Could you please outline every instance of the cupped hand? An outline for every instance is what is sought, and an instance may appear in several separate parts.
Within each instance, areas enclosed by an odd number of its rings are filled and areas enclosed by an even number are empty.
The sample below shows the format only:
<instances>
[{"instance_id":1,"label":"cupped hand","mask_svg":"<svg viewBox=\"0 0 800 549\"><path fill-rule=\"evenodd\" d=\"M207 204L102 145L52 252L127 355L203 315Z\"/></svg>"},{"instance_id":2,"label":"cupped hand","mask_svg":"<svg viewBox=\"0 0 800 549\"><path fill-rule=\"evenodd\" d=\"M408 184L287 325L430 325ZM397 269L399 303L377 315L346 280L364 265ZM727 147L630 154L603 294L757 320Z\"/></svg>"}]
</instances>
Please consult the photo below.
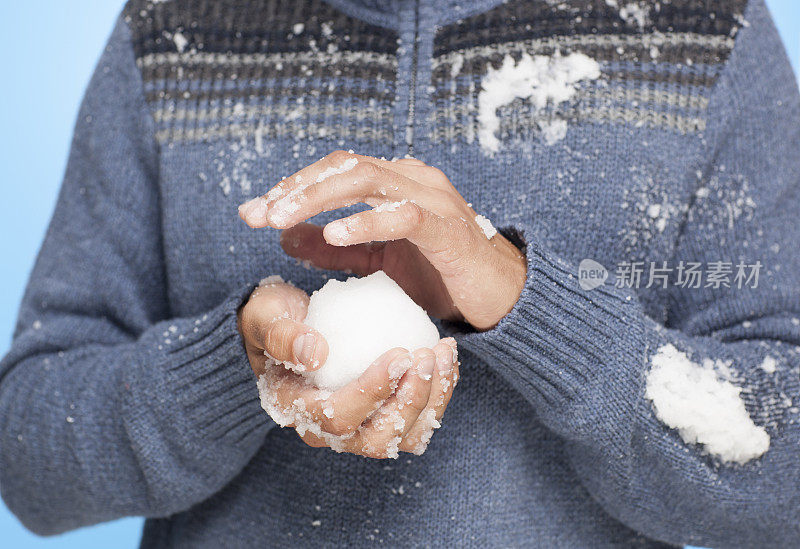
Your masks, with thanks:
<instances>
[{"instance_id":1,"label":"cupped hand","mask_svg":"<svg viewBox=\"0 0 800 549\"><path fill-rule=\"evenodd\" d=\"M306 444L316 447L326 446L338 451L378 458L397 457L399 451L423 453L448 404L458 377L456 343L450 338L441 340L433 349L421 349L411 353L403 349L394 349L381 356L356 380L335 392L318 389L296 372L322 367L329 349L322 335L302 323L307 309L308 297L303 291L283 282L269 282L257 288L239 312L239 324L251 366L258 377L262 404L271 417L282 426L294 427Z\"/></svg>"},{"instance_id":2,"label":"cupped hand","mask_svg":"<svg viewBox=\"0 0 800 549\"><path fill-rule=\"evenodd\" d=\"M389 161L337 151L280 182L266 194L242 205L239 216L253 228L271 227L283 229L282 246L288 254L323 269L348 270L363 276L382 269L431 315L447 320L463 320L482 330L493 328L513 307L522 292L527 270L525 259L520 250L500 234L487 234L478 222L477 214L440 170L413 159ZM321 212L339 209L357 203L366 203L374 208L327 224L324 228L303 222Z\"/></svg>"}]
</instances>

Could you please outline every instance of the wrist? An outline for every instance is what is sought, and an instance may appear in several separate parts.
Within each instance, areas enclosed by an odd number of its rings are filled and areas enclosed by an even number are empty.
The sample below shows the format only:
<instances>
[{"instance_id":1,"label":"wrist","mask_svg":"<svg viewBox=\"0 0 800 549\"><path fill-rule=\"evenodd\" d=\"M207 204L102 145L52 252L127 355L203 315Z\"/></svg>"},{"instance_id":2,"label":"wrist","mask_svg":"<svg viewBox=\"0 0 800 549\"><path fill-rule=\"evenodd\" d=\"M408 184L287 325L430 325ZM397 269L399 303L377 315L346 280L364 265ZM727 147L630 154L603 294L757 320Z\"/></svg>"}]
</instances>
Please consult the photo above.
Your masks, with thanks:
<instances>
[{"instance_id":1,"label":"wrist","mask_svg":"<svg viewBox=\"0 0 800 549\"><path fill-rule=\"evenodd\" d=\"M498 234L494 239L499 240L495 245L501 252L504 259L501 263L498 287L498 291L494 300L487 308L488 313L481 319L470 323L477 331L487 331L492 329L507 315L511 312L519 300L527 279L527 260L523 252L507 239Z\"/></svg>"}]
</instances>

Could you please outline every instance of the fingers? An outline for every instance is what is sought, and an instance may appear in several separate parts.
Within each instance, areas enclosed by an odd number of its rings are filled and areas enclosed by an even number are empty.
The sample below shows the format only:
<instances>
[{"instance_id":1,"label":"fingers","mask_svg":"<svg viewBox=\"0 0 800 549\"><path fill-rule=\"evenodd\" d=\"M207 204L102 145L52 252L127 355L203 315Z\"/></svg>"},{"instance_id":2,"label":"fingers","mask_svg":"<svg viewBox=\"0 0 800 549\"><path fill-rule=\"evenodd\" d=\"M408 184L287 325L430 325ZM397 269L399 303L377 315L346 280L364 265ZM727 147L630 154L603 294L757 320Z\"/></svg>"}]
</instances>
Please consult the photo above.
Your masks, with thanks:
<instances>
[{"instance_id":1,"label":"fingers","mask_svg":"<svg viewBox=\"0 0 800 549\"><path fill-rule=\"evenodd\" d=\"M275 385L276 403L278 407L298 409L303 413L304 421L315 425L311 432L320 437L328 436L341 437L351 435L391 396L403 376L413 365L409 352L399 348L387 352L378 359L355 381L335 392L319 390L297 375L287 372L285 380L278 379Z\"/></svg>"},{"instance_id":2,"label":"fingers","mask_svg":"<svg viewBox=\"0 0 800 549\"><path fill-rule=\"evenodd\" d=\"M404 349L395 349L384 355L369 368L360 379L334 393L319 390L306 382L303 378L287 371L271 372L270 385L273 389L271 408L283 417L282 425L295 427L304 442L314 447L327 446L337 451L344 451L375 458L396 458L401 450L419 454L424 451L448 404L457 374L455 355L455 343L451 338L442 341L433 349L421 349L410 355Z\"/></svg>"},{"instance_id":3,"label":"fingers","mask_svg":"<svg viewBox=\"0 0 800 549\"><path fill-rule=\"evenodd\" d=\"M376 241L387 241L407 239L419 248L435 264L436 255L445 251L453 255L461 256L472 243L469 231L453 231L453 224L460 221L441 217L414 203L404 201L387 208L377 208L359 213L330 223L323 229L323 236L328 243L334 246L349 246ZM462 235L461 239L453 239L454 234Z\"/></svg>"},{"instance_id":4,"label":"fingers","mask_svg":"<svg viewBox=\"0 0 800 549\"><path fill-rule=\"evenodd\" d=\"M423 453L432 436L434 430L440 426L440 421L449 403L458 375L457 353L455 340L446 337L434 349L436 357L436 368L431 387L430 396L425 411L420 414L419 418L404 437L399 450L419 454Z\"/></svg>"},{"instance_id":5,"label":"fingers","mask_svg":"<svg viewBox=\"0 0 800 549\"><path fill-rule=\"evenodd\" d=\"M242 204L239 209L240 217L253 228L269 226L276 228L289 227L324 211L328 211L361 202L376 205L386 201L399 200L410 197L433 208L447 196L442 189L453 189L446 177L439 171L413 159L393 162L337 151L283 180L265 195Z\"/></svg>"},{"instance_id":6,"label":"fingers","mask_svg":"<svg viewBox=\"0 0 800 549\"><path fill-rule=\"evenodd\" d=\"M414 366L404 374L396 391L366 422L349 444L353 452L376 458L396 458L404 435L410 430L426 407L431 394L431 383L436 361L434 353L429 349L420 349L414 353Z\"/></svg>"},{"instance_id":7,"label":"fingers","mask_svg":"<svg viewBox=\"0 0 800 549\"><path fill-rule=\"evenodd\" d=\"M289 194L270 205L266 214L268 223L275 228L286 228L325 211L329 211L359 203L368 203L374 205L387 201L400 201L409 197L421 203L434 204L440 200L439 192L420 183L374 163L365 161L358 164L349 171L332 176L305 188L298 194Z\"/></svg>"},{"instance_id":8,"label":"fingers","mask_svg":"<svg viewBox=\"0 0 800 549\"><path fill-rule=\"evenodd\" d=\"M247 345L264 351L278 362L287 363L294 368L313 370L318 368L327 360L328 346L324 336L300 322L305 318L309 297L302 291L290 285L273 283L268 285L257 287L240 313L240 324L242 333Z\"/></svg>"},{"instance_id":9,"label":"fingers","mask_svg":"<svg viewBox=\"0 0 800 549\"><path fill-rule=\"evenodd\" d=\"M370 415L383 405L397 388L400 381L408 370L413 366L413 362L407 350L398 348L394 349L383 355L361 375L358 379L337 391L328 400L330 410L326 417L327 432L334 434L342 434L354 431L365 422Z\"/></svg>"},{"instance_id":10,"label":"fingers","mask_svg":"<svg viewBox=\"0 0 800 549\"><path fill-rule=\"evenodd\" d=\"M332 270L347 270L359 276L365 276L380 270L383 260L382 256L384 247L382 243L370 243L345 247L328 244L324 239L322 227L306 223L301 223L289 229L284 230L281 235L281 245L284 251L292 257L309 261L317 268Z\"/></svg>"},{"instance_id":11,"label":"fingers","mask_svg":"<svg viewBox=\"0 0 800 549\"><path fill-rule=\"evenodd\" d=\"M288 318L277 318L267 324L264 345L264 350L267 354L278 362L292 364L295 370L306 371L316 370L324 364L329 350L327 342L322 334L304 324Z\"/></svg>"},{"instance_id":12,"label":"fingers","mask_svg":"<svg viewBox=\"0 0 800 549\"><path fill-rule=\"evenodd\" d=\"M408 157L400 159L393 161L398 164L404 165L415 166L426 166L425 162L422 161L415 158Z\"/></svg>"}]
</instances>

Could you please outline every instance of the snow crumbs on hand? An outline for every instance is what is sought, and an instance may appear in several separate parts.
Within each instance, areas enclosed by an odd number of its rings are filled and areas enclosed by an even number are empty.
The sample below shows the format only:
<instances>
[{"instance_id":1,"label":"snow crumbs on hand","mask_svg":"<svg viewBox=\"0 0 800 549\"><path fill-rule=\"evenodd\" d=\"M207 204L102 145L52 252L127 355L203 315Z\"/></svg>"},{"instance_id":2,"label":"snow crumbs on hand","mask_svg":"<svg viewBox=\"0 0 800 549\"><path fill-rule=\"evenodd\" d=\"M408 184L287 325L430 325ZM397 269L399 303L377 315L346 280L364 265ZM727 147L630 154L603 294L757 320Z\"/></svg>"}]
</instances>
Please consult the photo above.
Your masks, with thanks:
<instances>
[{"instance_id":1,"label":"snow crumbs on hand","mask_svg":"<svg viewBox=\"0 0 800 549\"><path fill-rule=\"evenodd\" d=\"M489 219L482 215L476 215L475 221L483 232L487 239L491 240L498 232Z\"/></svg>"},{"instance_id":2,"label":"snow crumbs on hand","mask_svg":"<svg viewBox=\"0 0 800 549\"><path fill-rule=\"evenodd\" d=\"M389 212L393 212L403 205L409 202L406 198L402 200L397 202L389 202L383 203L374 208L373 211L378 213Z\"/></svg>"},{"instance_id":3,"label":"snow crumbs on hand","mask_svg":"<svg viewBox=\"0 0 800 549\"><path fill-rule=\"evenodd\" d=\"M296 199L302 198L302 193L313 183L304 181L299 177L295 180L298 185L281 198L274 203L269 214L269 218L272 223L281 224L292 214L298 211L300 206ZM353 169L358 163L357 158L349 158L337 167L330 167L321 172L316 178L315 183L319 183L325 180L329 177L345 173ZM275 195L277 196L283 192L281 191Z\"/></svg>"}]
</instances>

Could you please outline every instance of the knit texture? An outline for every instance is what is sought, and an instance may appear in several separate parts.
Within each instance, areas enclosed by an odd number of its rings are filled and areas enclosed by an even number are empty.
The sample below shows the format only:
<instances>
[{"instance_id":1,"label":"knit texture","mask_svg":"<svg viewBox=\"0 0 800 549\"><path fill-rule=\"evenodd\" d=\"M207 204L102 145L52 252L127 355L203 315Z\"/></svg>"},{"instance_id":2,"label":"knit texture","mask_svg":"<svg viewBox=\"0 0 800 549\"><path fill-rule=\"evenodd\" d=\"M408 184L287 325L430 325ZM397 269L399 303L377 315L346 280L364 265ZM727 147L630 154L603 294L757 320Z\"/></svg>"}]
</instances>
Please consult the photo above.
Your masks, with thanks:
<instances>
[{"instance_id":1,"label":"knit texture","mask_svg":"<svg viewBox=\"0 0 800 549\"><path fill-rule=\"evenodd\" d=\"M8 506L36 533L51 534L123 516L147 516L142 547L326 547L386 545L402 547L654 547L685 544L732 547L794 546L800 537L797 513L800 502L800 258L796 212L800 197L800 94L763 0L678 0L656 2L593 0L411 0L131 0L112 34L83 103L61 195L23 301L14 343L0 365L0 489ZM248 229L237 217L236 206L339 147L378 157L412 154L444 171L461 194L527 253L528 279L518 303L496 328L479 334L462 325L441 326L459 340L462 379L426 454L382 462L305 446L291 429L278 429L262 410L236 325L236 311L261 277L277 273L310 293L340 273L304 269L280 250L277 231ZM722 462L660 422L644 392L653 353L669 343L695 360L726 360L750 417L771 436L769 451L742 466ZM498 109L500 149L493 155L480 146L479 100L483 78L507 57L583 53L600 64L600 78L580 82L572 98L540 110L519 99ZM758 288L617 284L616 264L763 263ZM613 272L606 284L590 292L578 286L578 264L592 258ZM567 136L548 144L541 127L554 120L567 122ZM319 224L356 211L354 207L317 216ZM766 356L775 360L775 372L761 368Z\"/></svg>"}]
</instances>

